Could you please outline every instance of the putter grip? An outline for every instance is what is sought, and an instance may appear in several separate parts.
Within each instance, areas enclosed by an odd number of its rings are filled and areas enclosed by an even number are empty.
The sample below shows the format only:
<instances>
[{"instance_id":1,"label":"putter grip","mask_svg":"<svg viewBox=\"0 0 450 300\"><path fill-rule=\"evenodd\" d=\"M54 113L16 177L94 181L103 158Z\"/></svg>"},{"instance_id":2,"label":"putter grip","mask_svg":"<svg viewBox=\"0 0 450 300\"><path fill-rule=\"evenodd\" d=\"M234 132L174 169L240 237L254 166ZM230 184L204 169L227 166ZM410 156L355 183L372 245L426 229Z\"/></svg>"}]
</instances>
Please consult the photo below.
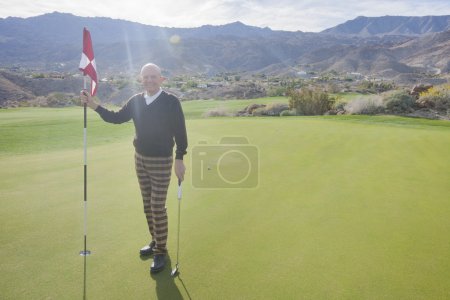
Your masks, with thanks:
<instances>
[{"instance_id":1,"label":"putter grip","mask_svg":"<svg viewBox=\"0 0 450 300\"><path fill-rule=\"evenodd\" d=\"M182 195L182 191L181 184L178 186L178 200L181 200Z\"/></svg>"},{"instance_id":2,"label":"putter grip","mask_svg":"<svg viewBox=\"0 0 450 300\"><path fill-rule=\"evenodd\" d=\"M178 200L181 200L181 180L182 179L178 178Z\"/></svg>"}]
</instances>

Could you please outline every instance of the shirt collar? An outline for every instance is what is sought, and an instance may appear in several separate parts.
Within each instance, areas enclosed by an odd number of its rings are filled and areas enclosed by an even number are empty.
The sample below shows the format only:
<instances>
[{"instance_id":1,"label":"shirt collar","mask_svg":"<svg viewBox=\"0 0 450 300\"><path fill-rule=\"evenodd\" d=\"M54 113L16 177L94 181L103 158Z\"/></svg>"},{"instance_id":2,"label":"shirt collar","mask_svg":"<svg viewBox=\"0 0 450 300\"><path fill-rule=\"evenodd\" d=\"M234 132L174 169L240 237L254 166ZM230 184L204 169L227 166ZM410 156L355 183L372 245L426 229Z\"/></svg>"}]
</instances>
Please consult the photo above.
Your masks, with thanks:
<instances>
[{"instance_id":1,"label":"shirt collar","mask_svg":"<svg viewBox=\"0 0 450 300\"><path fill-rule=\"evenodd\" d=\"M151 96L150 97L147 93L147 90L144 94L144 97L147 105L151 104L155 99L159 97L162 92L162 88L159 88L159 91L155 94Z\"/></svg>"}]
</instances>

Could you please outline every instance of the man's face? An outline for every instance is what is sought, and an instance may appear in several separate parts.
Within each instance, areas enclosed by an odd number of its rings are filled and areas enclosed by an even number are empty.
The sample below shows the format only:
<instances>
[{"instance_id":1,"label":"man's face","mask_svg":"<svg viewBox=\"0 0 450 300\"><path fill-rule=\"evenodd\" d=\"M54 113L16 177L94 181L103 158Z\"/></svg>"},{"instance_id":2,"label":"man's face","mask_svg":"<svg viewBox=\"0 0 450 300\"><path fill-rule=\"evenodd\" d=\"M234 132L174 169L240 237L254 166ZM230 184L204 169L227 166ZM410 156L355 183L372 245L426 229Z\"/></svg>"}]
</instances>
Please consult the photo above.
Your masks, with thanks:
<instances>
[{"instance_id":1,"label":"man's face","mask_svg":"<svg viewBox=\"0 0 450 300\"><path fill-rule=\"evenodd\" d=\"M148 93L152 95L158 92L161 85L165 78L161 76L160 72L157 68L150 66L148 66L143 69L141 73L142 83L144 88L147 92Z\"/></svg>"}]
</instances>

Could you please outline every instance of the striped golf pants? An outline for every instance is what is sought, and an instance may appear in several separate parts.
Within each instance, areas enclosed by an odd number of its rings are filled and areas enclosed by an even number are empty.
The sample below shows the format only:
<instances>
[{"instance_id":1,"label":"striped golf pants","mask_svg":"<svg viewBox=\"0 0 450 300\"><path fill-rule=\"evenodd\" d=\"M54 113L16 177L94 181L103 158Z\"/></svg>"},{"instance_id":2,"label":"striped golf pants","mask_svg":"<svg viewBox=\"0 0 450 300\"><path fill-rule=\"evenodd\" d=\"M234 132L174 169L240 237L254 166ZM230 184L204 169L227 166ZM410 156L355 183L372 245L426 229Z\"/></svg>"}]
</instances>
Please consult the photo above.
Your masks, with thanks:
<instances>
[{"instance_id":1,"label":"striped golf pants","mask_svg":"<svg viewBox=\"0 0 450 300\"><path fill-rule=\"evenodd\" d=\"M168 222L166 208L166 200L168 188L170 182L173 157L152 157L144 156L136 152L135 155L135 166L138 179L143 200L144 210L152 240L156 242L154 250L155 254L167 252L166 246L168 233Z\"/></svg>"}]
</instances>

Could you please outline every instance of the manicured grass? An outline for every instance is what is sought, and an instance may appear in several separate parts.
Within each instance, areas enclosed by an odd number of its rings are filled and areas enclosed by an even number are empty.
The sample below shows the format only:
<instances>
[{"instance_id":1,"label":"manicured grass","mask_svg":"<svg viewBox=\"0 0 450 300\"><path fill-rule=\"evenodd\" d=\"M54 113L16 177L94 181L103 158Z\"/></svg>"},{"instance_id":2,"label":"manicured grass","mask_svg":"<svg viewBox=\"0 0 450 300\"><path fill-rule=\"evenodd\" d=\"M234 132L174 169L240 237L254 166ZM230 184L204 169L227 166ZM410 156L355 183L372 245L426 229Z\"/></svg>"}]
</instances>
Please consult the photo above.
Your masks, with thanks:
<instances>
[{"instance_id":1,"label":"manicured grass","mask_svg":"<svg viewBox=\"0 0 450 300\"><path fill-rule=\"evenodd\" d=\"M103 123L93 112L89 114L88 190L89 194L88 247L94 254L87 258L87 294L90 299L233 299L445 299L450 297L450 204L449 200L450 188L450 129L447 122L393 117L353 117L219 118L202 119L201 113L210 103L198 102L184 103L191 151L201 140L215 145L221 137L243 135L259 150L260 167L258 188L252 189L205 190L192 188L191 155L186 155L187 175L183 186L180 278L171 280L169 267L161 274L151 277L148 272L151 260L141 261L136 252L149 239L133 167L132 124L118 126ZM83 206L82 115L79 108L57 110L25 109L0 112L1 155L0 160L1 235L0 262L2 271L0 287L1 299L80 299L83 291L83 259L77 254L83 247ZM177 202L175 184L168 194L169 230L169 251L172 268L175 262ZM16 137L22 133L41 138L23 139Z\"/></svg>"},{"instance_id":2,"label":"manicured grass","mask_svg":"<svg viewBox=\"0 0 450 300\"><path fill-rule=\"evenodd\" d=\"M0 149L0 156L7 154L18 154L44 152L78 148L83 147L83 108L72 108L61 109L51 108L25 108L4 110L0 111L0 134L1 138ZM126 138L131 139L133 134L134 129L132 123L128 123L124 125L116 127L105 134L105 125L95 112L88 110L88 143L92 146L114 142Z\"/></svg>"},{"instance_id":3,"label":"manicured grass","mask_svg":"<svg viewBox=\"0 0 450 300\"><path fill-rule=\"evenodd\" d=\"M17 154L56 151L66 149L78 148L83 146L83 109L78 107L60 109L54 108L25 108L4 110L0 111L0 134L1 138L0 149L0 156L6 154ZM88 142L90 146L94 146L126 139L132 140L134 128L131 122L119 126L111 125L106 126L96 113L88 109ZM226 101L214 100L201 100L187 101L182 104L187 119L203 118L203 114L211 108L224 107L231 112L235 112L244 108L251 103L261 103L288 102L286 97L275 97L246 100L230 100ZM108 107L118 111L119 107ZM105 132L105 128L112 129Z\"/></svg>"}]
</instances>

